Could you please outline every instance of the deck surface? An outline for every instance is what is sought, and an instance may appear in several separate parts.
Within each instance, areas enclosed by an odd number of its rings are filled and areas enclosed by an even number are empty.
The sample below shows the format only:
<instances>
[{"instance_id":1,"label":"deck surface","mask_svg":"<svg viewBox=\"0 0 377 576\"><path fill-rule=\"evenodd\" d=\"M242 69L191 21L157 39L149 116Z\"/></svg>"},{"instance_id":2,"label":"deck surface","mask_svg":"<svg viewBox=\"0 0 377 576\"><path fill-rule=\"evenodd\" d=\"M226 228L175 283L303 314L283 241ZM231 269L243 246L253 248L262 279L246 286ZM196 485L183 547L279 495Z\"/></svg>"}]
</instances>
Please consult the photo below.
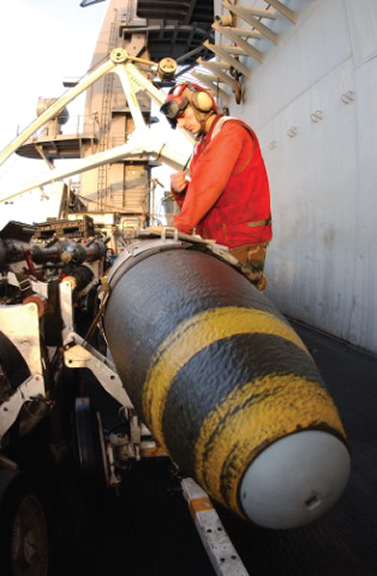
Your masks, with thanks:
<instances>
[{"instance_id":1,"label":"deck surface","mask_svg":"<svg viewBox=\"0 0 377 576\"><path fill-rule=\"evenodd\" d=\"M271 531L252 526L224 511L220 511L225 527L251 576L277 575L282 576L375 576L377 572L377 359L334 339L294 323L295 328L308 346L339 409L348 435L352 458L352 471L350 481L340 501L325 517L305 528L288 531ZM138 469L128 472L119 498L114 501L86 504L74 471L69 467L53 472L50 477L45 477L45 495L50 528L51 556L51 576L121 576L191 576L210 575L214 573L188 512L186 504L179 490L180 483L171 464L166 461L143 461Z\"/></svg>"}]
</instances>

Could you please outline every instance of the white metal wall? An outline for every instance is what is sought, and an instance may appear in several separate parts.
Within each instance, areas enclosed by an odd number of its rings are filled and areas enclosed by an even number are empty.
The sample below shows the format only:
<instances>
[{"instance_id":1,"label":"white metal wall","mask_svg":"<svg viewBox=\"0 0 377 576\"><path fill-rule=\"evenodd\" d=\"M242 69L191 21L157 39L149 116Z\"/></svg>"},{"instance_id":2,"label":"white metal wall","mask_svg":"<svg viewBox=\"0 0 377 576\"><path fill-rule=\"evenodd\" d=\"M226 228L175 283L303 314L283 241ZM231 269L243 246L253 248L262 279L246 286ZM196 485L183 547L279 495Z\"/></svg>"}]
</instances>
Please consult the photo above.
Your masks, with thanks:
<instances>
[{"instance_id":1,"label":"white metal wall","mask_svg":"<svg viewBox=\"0 0 377 576\"><path fill-rule=\"evenodd\" d=\"M247 120L256 130L260 140L271 184L274 237L267 256L268 295L284 313L376 353L377 352L377 0L286 0L284 4L298 10L298 24L285 31L277 48L269 46L263 66L255 67L246 87L245 102L239 106L232 103L230 113ZM241 0L240 4L260 7L261 2Z\"/></svg>"}]
</instances>

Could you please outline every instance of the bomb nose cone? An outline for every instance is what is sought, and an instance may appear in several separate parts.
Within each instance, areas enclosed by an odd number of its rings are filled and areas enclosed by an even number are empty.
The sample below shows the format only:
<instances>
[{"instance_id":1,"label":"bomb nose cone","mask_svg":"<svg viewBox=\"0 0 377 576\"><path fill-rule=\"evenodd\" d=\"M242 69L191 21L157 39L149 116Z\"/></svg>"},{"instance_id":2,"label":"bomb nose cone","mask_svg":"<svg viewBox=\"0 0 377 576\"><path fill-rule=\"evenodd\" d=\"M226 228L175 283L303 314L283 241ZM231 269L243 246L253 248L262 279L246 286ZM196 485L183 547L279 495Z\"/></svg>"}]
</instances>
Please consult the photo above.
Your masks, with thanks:
<instances>
[{"instance_id":1,"label":"bomb nose cone","mask_svg":"<svg viewBox=\"0 0 377 576\"><path fill-rule=\"evenodd\" d=\"M284 437L271 445L252 462L245 474L240 487L240 501L244 512L251 521L266 528L285 529L293 528L307 524L322 515L338 500L346 485L350 471L350 455L345 445L336 437L326 432L311 430L301 432Z\"/></svg>"}]
</instances>

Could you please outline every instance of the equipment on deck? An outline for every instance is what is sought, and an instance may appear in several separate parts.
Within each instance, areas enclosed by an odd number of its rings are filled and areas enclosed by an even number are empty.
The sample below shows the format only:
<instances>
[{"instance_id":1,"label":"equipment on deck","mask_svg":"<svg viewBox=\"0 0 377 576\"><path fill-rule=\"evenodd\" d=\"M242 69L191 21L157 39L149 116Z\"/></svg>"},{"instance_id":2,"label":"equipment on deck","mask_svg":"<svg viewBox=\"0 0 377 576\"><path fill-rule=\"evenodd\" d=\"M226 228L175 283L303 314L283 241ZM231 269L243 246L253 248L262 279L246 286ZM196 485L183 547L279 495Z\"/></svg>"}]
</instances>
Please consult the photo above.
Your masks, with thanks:
<instances>
[{"instance_id":1,"label":"equipment on deck","mask_svg":"<svg viewBox=\"0 0 377 576\"><path fill-rule=\"evenodd\" d=\"M19 371L9 370L10 362L4 363L1 383L0 434L2 448L10 447L14 436L25 434L59 406L57 391L66 394L61 382L67 371L77 373L73 407L79 463L86 478L115 489L120 482L118 471L152 452L170 455L185 476L192 477L216 500L241 516L268 528L290 528L306 524L321 515L339 498L347 481L350 464L344 431L336 408L305 346L289 324L264 295L257 291L243 274L239 263L223 248L194 237L163 232L163 236L145 230L111 263L106 245L110 238L95 238L73 242L61 241L54 247L17 246L9 239L2 239L1 302L2 351L11 350L10 356L21 357L28 374L22 382L15 379ZM79 375L87 367L104 390L118 402L124 431L106 436L90 400L82 396ZM80 325L80 313L86 315L85 332ZM30 255L34 268L30 271L25 254ZM97 347L90 340L97 332Z\"/></svg>"}]
</instances>

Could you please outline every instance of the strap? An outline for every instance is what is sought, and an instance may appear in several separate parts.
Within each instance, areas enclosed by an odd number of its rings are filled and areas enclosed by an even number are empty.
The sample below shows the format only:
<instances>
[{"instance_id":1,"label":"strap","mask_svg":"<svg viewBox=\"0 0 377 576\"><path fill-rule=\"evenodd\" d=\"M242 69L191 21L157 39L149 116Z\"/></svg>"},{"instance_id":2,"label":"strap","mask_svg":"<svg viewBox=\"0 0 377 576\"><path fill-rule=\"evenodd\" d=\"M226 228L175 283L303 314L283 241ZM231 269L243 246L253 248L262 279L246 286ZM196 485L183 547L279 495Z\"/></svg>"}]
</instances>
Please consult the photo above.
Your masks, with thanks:
<instances>
[{"instance_id":1,"label":"strap","mask_svg":"<svg viewBox=\"0 0 377 576\"><path fill-rule=\"evenodd\" d=\"M226 121L233 121L244 128L250 135L253 139L255 136L253 130L248 125L238 118L229 116L222 116L217 122L212 131L210 139L211 140L216 136L217 136Z\"/></svg>"},{"instance_id":2,"label":"strap","mask_svg":"<svg viewBox=\"0 0 377 576\"><path fill-rule=\"evenodd\" d=\"M252 228L260 226L269 225L271 224L271 217L270 217L267 219L258 221L254 221L248 222L248 227Z\"/></svg>"},{"instance_id":3,"label":"strap","mask_svg":"<svg viewBox=\"0 0 377 576\"><path fill-rule=\"evenodd\" d=\"M222 116L217 122L211 134L211 140L219 133L224 123L225 122L229 120L238 120L237 118L228 116Z\"/></svg>"}]
</instances>

